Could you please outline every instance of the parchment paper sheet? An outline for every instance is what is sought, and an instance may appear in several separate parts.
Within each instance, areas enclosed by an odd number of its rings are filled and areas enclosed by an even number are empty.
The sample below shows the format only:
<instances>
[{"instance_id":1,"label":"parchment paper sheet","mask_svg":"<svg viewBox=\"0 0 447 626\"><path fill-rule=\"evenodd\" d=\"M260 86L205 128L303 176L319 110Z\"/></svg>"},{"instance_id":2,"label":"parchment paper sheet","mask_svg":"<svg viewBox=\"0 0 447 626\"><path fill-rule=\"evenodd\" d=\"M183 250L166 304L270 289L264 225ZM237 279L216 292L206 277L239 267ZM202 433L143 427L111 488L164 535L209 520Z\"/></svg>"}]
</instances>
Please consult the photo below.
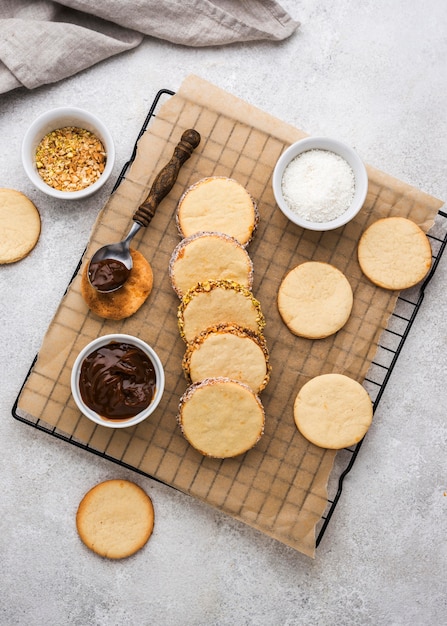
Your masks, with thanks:
<instances>
[{"instance_id":1,"label":"parchment paper sheet","mask_svg":"<svg viewBox=\"0 0 447 626\"><path fill-rule=\"evenodd\" d=\"M102 211L93 230L83 263L103 244L120 240L128 231L134 211L146 197L157 172L167 163L184 130L193 127L200 132L203 141L185 164L171 193L160 205L148 229L142 229L133 244L150 260L154 274L154 288L146 304L132 317L120 322L102 320L89 312L81 296L79 273L60 305L44 339L39 356L19 398L18 412L34 417L92 448L204 501L309 556L315 556L315 529L327 505L327 485L336 453L309 444L295 428L292 409L295 396L303 384L316 374L340 372L362 382L376 351L378 339L394 307L398 294L374 287L361 273L357 260L356 245L364 228L379 217L391 215L409 216L427 232L442 202L368 166L369 192L363 209L356 219L343 228L324 233L308 232L288 222L276 206L270 182L276 160L288 145L306 134L193 75L186 79L177 94L165 102L139 141L136 159L123 180ZM261 303L267 322L265 333L273 369L270 383L260 396L266 411L266 432L256 448L235 459L217 460L202 457L183 439L176 421L178 401L187 386L180 367L185 346L178 333L176 313L179 302L170 285L168 275L169 258L179 239L174 217L177 202L184 190L202 177L220 174L238 179L258 202L261 224L248 250L254 262L254 294ZM78 412L70 393L70 370L79 351L92 339L110 332L123 332L143 338L157 350L166 371L166 389L162 402L153 416L137 427L116 430L97 427ZM347 325L331 338L313 341L293 336L283 324L276 309L278 285L288 270L307 259L330 262L345 273L354 291L354 307Z\"/></svg>"}]
</instances>

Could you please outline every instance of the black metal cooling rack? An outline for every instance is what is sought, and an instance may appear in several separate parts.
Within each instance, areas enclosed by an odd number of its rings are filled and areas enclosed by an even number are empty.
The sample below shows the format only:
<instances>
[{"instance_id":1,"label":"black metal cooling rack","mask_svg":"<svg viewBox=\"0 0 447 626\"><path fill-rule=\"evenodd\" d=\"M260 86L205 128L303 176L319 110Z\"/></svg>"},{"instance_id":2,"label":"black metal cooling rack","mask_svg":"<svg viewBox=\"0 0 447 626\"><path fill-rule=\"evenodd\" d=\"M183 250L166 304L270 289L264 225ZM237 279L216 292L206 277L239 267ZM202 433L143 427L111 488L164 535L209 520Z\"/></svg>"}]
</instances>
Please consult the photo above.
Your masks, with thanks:
<instances>
[{"instance_id":1,"label":"black metal cooling rack","mask_svg":"<svg viewBox=\"0 0 447 626\"><path fill-rule=\"evenodd\" d=\"M394 367L424 299L426 288L434 274L447 244L447 213L439 211L436 217L434 225L428 234L432 249L433 262L429 273L421 284L411 289L402 291L399 296L394 310L391 316L387 327L382 333L376 354L364 382L364 386L367 390L373 402L373 408L375 412L389 380ZM323 516L315 545L319 545L341 495L345 478L352 468L362 445L363 439L354 447L343 450L344 460L344 465L341 469L335 489L335 494L328 501L327 510Z\"/></svg>"},{"instance_id":2,"label":"black metal cooling rack","mask_svg":"<svg viewBox=\"0 0 447 626\"><path fill-rule=\"evenodd\" d=\"M365 379L364 384L373 402L374 411L376 410L397 360L423 301L426 288L434 274L447 244L447 213L439 211L434 224L428 235L431 243L433 258L431 270L423 282L415 288L401 292L387 327L382 334L376 356ZM355 447L345 449L339 452L336 459L334 476L329 487L330 495L326 509L317 528L316 543L317 547L321 541L341 496L345 479L353 467L363 442L362 440ZM19 398L37 359L36 355L26 376L12 409L12 414L14 418L52 436L95 454L120 466L160 482L160 480L124 462L74 439L73 437L43 423L38 418L36 422L19 414L17 410ZM172 96L176 93L167 89L162 89L156 94L136 140L131 157L124 165L112 190L112 194L119 186L136 157L138 140L143 135L163 98ZM81 260L73 276L77 275Z\"/></svg>"}]
</instances>

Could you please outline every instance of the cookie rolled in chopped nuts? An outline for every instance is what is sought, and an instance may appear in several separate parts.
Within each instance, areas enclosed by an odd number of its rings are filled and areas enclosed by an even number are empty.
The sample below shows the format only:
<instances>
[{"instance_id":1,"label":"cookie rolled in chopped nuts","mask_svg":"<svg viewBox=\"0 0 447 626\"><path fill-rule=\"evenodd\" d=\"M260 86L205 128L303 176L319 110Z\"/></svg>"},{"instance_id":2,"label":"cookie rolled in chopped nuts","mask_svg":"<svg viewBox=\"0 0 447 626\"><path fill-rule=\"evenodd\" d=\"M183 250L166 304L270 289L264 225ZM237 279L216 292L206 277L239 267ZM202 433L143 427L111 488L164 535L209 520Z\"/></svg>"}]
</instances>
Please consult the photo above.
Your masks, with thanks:
<instances>
[{"instance_id":1,"label":"cookie rolled in chopped nuts","mask_svg":"<svg viewBox=\"0 0 447 626\"><path fill-rule=\"evenodd\" d=\"M261 334L265 326L265 318L262 312L260 304L254 297L252 292L237 282L226 280L209 280L200 283L185 293L178 308L177 315L179 331L181 336L187 344L205 330L218 324L234 324Z\"/></svg>"},{"instance_id":2,"label":"cookie rolled in chopped nuts","mask_svg":"<svg viewBox=\"0 0 447 626\"><path fill-rule=\"evenodd\" d=\"M271 369L266 341L263 335L233 324L218 324L201 333L193 340L187 344L187 348L182 361L182 366L186 379L191 383L214 377L225 377L245 383L256 393L260 393L266 386L269 381Z\"/></svg>"},{"instance_id":3,"label":"cookie rolled in chopped nuts","mask_svg":"<svg viewBox=\"0 0 447 626\"><path fill-rule=\"evenodd\" d=\"M204 456L216 458L231 458L245 453L258 443L264 432L265 420L265 411L259 398L249 386L239 381L223 377L216 377L207 379L190 385L184 393L180 400L177 419L183 435L190 444Z\"/></svg>"}]
</instances>

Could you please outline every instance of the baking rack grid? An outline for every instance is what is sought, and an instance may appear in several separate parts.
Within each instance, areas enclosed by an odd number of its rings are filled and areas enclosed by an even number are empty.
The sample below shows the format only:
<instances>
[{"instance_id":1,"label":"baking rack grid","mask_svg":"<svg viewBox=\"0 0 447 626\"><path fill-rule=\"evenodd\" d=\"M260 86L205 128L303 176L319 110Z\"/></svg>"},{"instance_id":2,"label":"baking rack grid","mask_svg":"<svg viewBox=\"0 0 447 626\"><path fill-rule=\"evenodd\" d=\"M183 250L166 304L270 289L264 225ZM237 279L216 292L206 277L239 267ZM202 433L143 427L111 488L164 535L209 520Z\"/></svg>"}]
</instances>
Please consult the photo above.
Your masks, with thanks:
<instances>
[{"instance_id":1,"label":"baking rack grid","mask_svg":"<svg viewBox=\"0 0 447 626\"><path fill-rule=\"evenodd\" d=\"M394 310L389 320L387 328L383 332L379 341L378 350L363 383L373 402L373 408L375 412L389 380L394 367L424 299L426 288L434 274L447 244L447 212L439 211L434 225L428 234L432 249L433 262L430 271L422 283L411 289L402 291L399 296ZM343 451L347 460L339 475L334 495L329 498L327 510L322 517L320 528L317 536L316 545L319 545L341 495L345 478L352 468L362 445L363 439L355 447L347 448Z\"/></svg>"},{"instance_id":2,"label":"baking rack grid","mask_svg":"<svg viewBox=\"0 0 447 626\"><path fill-rule=\"evenodd\" d=\"M433 260L431 269L425 280L415 288L401 293L387 327L383 332L379 344L378 350L365 379L364 385L371 397L375 411L424 298L426 288L436 269L447 244L447 213L439 211L434 224L428 235L432 246ZM352 469L361 447L362 441L354 447L341 450L337 456L328 489L328 499L326 509L317 528L316 547L320 543L334 512L342 493L345 478ZM139 469L90 446L59 430L44 423L39 419L21 415L17 409L20 396L37 359L37 354L29 369L12 409L12 414L14 418L52 436L95 454L114 463L160 482L160 480ZM156 94L137 138L130 158L123 167L113 188L112 193L118 188L136 157L138 140L145 133L152 118L156 116L157 109L163 99L174 95L174 91L163 89ZM81 264L81 260L73 275L75 277Z\"/></svg>"}]
</instances>

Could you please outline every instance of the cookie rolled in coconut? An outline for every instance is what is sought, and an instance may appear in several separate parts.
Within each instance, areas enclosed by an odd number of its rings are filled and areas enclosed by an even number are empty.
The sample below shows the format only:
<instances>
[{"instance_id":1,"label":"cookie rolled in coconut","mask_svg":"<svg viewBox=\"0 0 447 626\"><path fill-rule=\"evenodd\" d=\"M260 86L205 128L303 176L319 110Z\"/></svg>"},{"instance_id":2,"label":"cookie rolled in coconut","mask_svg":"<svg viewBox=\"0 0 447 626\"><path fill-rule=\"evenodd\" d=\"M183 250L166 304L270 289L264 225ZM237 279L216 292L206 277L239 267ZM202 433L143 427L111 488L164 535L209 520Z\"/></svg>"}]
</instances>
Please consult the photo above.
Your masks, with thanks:
<instances>
[{"instance_id":1,"label":"cookie rolled in coconut","mask_svg":"<svg viewBox=\"0 0 447 626\"><path fill-rule=\"evenodd\" d=\"M201 179L186 190L179 200L176 212L176 221L178 229L182 237L187 237L198 232L208 231L219 232L232 236L245 246L249 244L256 230L259 219L259 214L257 204L247 190L238 182L234 179L222 176L215 176Z\"/></svg>"},{"instance_id":2,"label":"cookie rolled in coconut","mask_svg":"<svg viewBox=\"0 0 447 626\"><path fill-rule=\"evenodd\" d=\"M253 263L246 250L235 238L225 234L216 232L202 232L189 236L181 241L174 250L169 263L169 273L172 287L180 298L191 288L195 287L198 283L211 279L232 280L241 284L248 289L252 289L253 277Z\"/></svg>"},{"instance_id":3,"label":"cookie rolled in coconut","mask_svg":"<svg viewBox=\"0 0 447 626\"><path fill-rule=\"evenodd\" d=\"M210 280L199 284L186 292L178 308L177 314L179 331L182 338L188 343L205 330L219 324L234 324L261 334L265 326L265 319L259 302L248 289L236 282L224 280Z\"/></svg>"},{"instance_id":4,"label":"cookie rolled in coconut","mask_svg":"<svg viewBox=\"0 0 447 626\"><path fill-rule=\"evenodd\" d=\"M250 387L239 381L221 377L215 377L196 383L187 388L180 400L177 419L182 432L187 441L203 455L216 458L231 458L247 452L257 443L263 434L265 421L265 412L260 400Z\"/></svg>"},{"instance_id":5,"label":"cookie rolled in coconut","mask_svg":"<svg viewBox=\"0 0 447 626\"><path fill-rule=\"evenodd\" d=\"M182 363L183 370L187 379L192 383L213 377L224 377L238 380L246 384L256 393L260 393L267 385L270 377L271 368L268 351L265 339L262 335L235 325L220 324L203 332L188 344Z\"/></svg>"}]
</instances>

